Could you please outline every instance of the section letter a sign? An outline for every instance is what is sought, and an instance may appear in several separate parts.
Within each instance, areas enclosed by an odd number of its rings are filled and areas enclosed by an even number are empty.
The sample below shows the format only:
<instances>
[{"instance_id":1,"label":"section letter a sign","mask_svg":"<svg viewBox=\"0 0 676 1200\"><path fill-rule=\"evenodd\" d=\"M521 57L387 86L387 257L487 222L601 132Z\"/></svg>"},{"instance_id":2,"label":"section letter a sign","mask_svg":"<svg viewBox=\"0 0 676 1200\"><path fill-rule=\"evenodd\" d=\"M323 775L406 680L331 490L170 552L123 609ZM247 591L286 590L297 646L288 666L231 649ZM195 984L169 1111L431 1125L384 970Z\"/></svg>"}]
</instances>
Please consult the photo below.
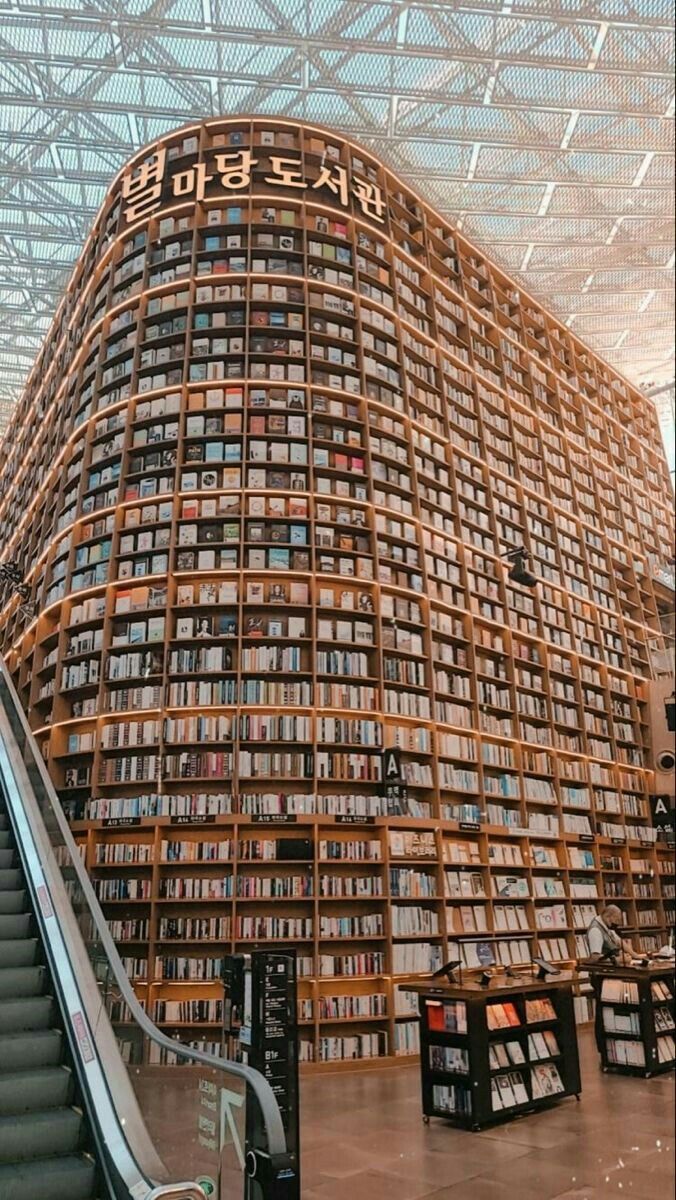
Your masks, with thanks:
<instances>
[{"instance_id":1,"label":"section letter a sign","mask_svg":"<svg viewBox=\"0 0 676 1200\"><path fill-rule=\"evenodd\" d=\"M399 749L395 747L383 750L383 779L386 784L397 784L402 782L402 772L401 753Z\"/></svg>"},{"instance_id":2,"label":"section letter a sign","mask_svg":"<svg viewBox=\"0 0 676 1200\"><path fill-rule=\"evenodd\" d=\"M653 826L657 831L666 834L672 841L676 827L676 812L674 808L674 797L667 794L656 794L650 796L650 802Z\"/></svg>"}]
</instances>

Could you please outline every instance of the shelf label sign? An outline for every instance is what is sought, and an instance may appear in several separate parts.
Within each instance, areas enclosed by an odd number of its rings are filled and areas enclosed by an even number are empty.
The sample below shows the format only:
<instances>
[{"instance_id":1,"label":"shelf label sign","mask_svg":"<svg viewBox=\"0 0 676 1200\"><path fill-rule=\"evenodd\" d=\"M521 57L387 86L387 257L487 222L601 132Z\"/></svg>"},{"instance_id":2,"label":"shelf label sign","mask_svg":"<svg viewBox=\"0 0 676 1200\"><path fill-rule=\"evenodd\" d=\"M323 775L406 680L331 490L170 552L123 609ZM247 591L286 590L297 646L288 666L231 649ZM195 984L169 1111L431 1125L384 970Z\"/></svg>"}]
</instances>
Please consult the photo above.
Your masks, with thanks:
<instances>
[{"instance_id":1,"label":"shelf label sign","mask_svg":"<svg viewBox=\"0 0 676 1200\"><path fill-rule=\"evenodd\" d=\"M192 825L198 825L215 824L215 814L192 815L188 814L184 815L172 815L170 818L170 824L175 826Z\"/></svg>"},{"instance_id":2,"label":"shelf label sign","mask_svg":"<svg viewBox=\"0 0 676 1200\"><path fill-rule=\"evenodd\" d=\"M375 825L375 816L364 816L348 814L336 814L334 820L336 824L357 825Z\"/></svg>"},{"instance_id":3,"label":"shelf label sign","mask_svg":"<svg viewBox=\"0 0 676 1200\"><path fill-rule=\"evenodd\" d=\"M252 815L250 819L252 823L263 824L284 824L297 822L297 814L276 814L265 813Z\"/></svg>"}]
</instances>

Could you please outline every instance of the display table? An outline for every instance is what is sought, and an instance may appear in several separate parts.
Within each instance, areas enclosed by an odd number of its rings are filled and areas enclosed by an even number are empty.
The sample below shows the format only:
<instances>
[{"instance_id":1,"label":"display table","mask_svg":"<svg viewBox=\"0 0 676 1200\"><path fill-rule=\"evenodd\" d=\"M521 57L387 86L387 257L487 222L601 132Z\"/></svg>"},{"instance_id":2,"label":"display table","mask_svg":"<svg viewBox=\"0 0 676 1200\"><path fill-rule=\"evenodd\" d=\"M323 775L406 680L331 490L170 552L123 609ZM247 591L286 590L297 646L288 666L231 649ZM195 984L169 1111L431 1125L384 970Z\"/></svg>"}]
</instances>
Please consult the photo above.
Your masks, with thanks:
<instances>
[{"instance_id":1,"label":"display table","mask_svg":"<svg viewBox=\"0 0 676 1200\"><path fill-rule=\"evenodd\" d=\"M572 991L572 975L555 981L536 981L531 975L516 979L504 976L493 977L486 988L477 982L405 984L405 990L419 994L422 1106L424 1122L436 1115L464 1128L478 1130L493 1122L508 1121L521 1114L542 1108L563 1097L580 1095L580 1073Z\"/></svg>"},{"instance_id":2,"label":"display table","mask_svg":"<svg viewBox=\"0 0 676 1200\"><path fill-rule=\"evenodd\" d=\"M588 971L596 1000L595 1032L603 1070L643 1077L675 1069L676 1047L674 1037L674 962L652 962L646 966L633 966L586 960L579 962L580 969Z\"/></svg>"}]
</instances>

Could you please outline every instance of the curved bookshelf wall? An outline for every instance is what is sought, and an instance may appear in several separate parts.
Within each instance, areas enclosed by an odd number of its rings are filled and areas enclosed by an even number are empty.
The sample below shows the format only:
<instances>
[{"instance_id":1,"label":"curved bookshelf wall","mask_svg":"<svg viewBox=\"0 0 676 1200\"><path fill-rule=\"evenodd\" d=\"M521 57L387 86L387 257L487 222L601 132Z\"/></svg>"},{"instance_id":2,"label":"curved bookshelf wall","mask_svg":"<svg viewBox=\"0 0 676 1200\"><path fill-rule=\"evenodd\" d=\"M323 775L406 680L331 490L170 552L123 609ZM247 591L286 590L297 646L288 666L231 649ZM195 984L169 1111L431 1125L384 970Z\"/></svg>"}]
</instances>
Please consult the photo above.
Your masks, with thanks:
<instances>
[{"instance_id":1,"label":"curved bookshelf wall","mask_svg":"<svg viewBox=\"0 0 676 1200\"><path fill-rule=\"evenodd\" d=\"M142 152L110 190L4 444L0 476L0 534L4 558L17 558L31 583L38 616L25 616L9 598L2 612L2 645L138 992L160 1024L199 1043L219 1042L219 958L226 947L290 944L298 948L303 1058L323 1061L415 1052L414 1000L396 989L455 955L462 934L466 961L476 962L476 938L493 937L502 962L523 962L535 951L565 961L584 951L584 928L599 898L615 896L646 946L657 942L673 909L673 867L653 841L648 803L646 679L660 612L673 602L653 573L670 554L669 482L654 409L362 149L324 130L279 120L213 120L178 132ZM502 555L525 545L539 586L529 591L509 582Z\"/></svg>"}]
</instances>

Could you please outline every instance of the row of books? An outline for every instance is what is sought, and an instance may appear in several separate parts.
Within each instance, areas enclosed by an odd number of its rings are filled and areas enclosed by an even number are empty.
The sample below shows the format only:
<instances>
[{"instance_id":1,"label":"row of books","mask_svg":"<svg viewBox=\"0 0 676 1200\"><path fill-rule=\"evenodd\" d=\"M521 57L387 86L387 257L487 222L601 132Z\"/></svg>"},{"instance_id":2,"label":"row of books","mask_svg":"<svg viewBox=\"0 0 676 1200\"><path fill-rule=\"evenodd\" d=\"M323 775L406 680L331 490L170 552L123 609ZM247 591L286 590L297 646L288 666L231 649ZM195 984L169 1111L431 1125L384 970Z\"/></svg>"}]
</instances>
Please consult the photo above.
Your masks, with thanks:
<instances>
[{"instance_id":1,"label":"row of books","mask_svg":"<svg viewBox=\"0 0 676 1200\"><path fill-rule=\"evenodd\" d=\"M393 1049L395 1056L411 1056L420 1054L420 1030L419 1021L402 1021L395 1024L394 1028Z\"/></svg>"},{"instance_id":2,"label":"row of books","mask_svg":"<svg viewBox=\"0 0 676 1200\"><path fill-rule=\"evenodd\" d=\"M607 1033L633 1034L640 1037L641 1032L639 1011L622 1012L603 1004L602 1009L603 1028Z\"/></svg>"},{"instance_id":3,"label":"row of books","mask_svg":"<svg viewBox=\"0 0 676 1200\"><path fill-rule=\"evenodd\" d=\"M368 1033L360 1033L347 1036L320 1037L318 1044L318 1057L321 1062L355 1060L384 1057L388 1054L388 1037L386 1032L379 1030Z\"/></svg>"},{"instance_id":4,"label":"row of books","mask_svg":"<svg viewBox=\"0 0 676 1200\"><path fill-rule=\"evenodd\" d=\"M602 980L601 991L601 1000L623 1004L639 1005L639 990L638 983L628 980L607 978ZM663 981L653 981L661 985Z\"/></svg>"},{"instance_id":5,"label":"row of books","mask_svg":"<svg viewBox=\"0 0 676 1200\"><path fill-rule=\"evenodd\" d=\"M345 876L341 873L334 875L321 875L319 883L319 893L321 897L335 898L342 897L353 899L384 896L383 881L378 876Z\"/></svg>"},{"instance_id":6,"label":"row of books","mask_svg":"<svg viewBox=\"0 0 676 1200\"><path fill-rule=\"evenodd\" d=\"M223 1001L219 1000L200 999L180 1000L155 1000L152 1011L153 1020L165 1024L216 1024L222 1022L223 1016Z\"/></svg>"},{"instance_id":7,"label":"row of books","mask_svg":"<svg viewBox=\"0 0 676 1200\"><path fill-rule=\"evenodd\" d=\"M321 1020L331 1020L354 1019L361 1017L386 1016L387 1012L387 997L385 993L380 992L371 994L320 995L318 1004L319 1010L319 1016Z\"/></svg>"},{"instance_id":8,"label":"row of books","mask_svg":"<svg viewBox=\"0 0 676 1200\"><path fill-rule=\"evenodd\" d=\"M469 1075L469 1051L464 1048L431 1044L429 1048L429 1065L432 1071L439 1072Z\"/></svg>"},{"instance_id":9,"label":"row of books","mask_svg":"<svg viewBox=\"0 0 676 1200\"><path fill-rule=\"evenodd\" d=\"M449 951L453 950L453 957L457 957L465 967L475 969L483 969L487 962L495 958L499 964L505 966L520 965L531 961L532 955L529 943L526 939L516 938L501 938L489 948L489 958L485 957L487 943L480 941L464 941L456 943L449 942Z\"/></svg>"}]
</instances>

